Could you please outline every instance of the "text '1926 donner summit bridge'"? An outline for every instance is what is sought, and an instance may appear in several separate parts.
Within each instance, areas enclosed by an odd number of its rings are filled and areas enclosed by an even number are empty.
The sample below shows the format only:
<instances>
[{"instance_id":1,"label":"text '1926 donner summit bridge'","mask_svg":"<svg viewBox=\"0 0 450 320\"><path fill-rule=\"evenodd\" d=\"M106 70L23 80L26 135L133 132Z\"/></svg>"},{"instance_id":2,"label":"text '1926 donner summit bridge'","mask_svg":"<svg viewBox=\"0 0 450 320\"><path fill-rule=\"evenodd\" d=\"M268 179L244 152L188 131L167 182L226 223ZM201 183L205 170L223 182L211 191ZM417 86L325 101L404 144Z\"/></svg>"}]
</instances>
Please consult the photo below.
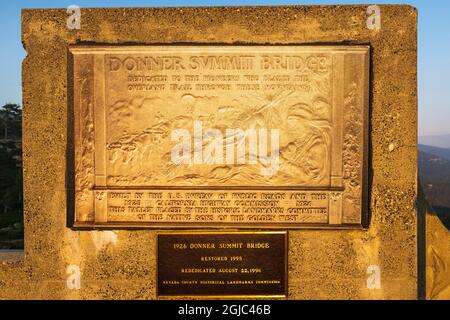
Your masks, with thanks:
<instances>
[{"instance_id":1,"label":"text '1926 donner summit bridge'","mask_svg":"<svg viewBox=\"0 0 450 320\"><path fill-rule=\"evenodd\" d=\"M75 199L74 227L186 227L295 228L304 227L361 228L367 224L367 166L370 49L366 46L185 46L73 46L70 50L73 67L73 83Z\"/></svg>"}]
</instances>

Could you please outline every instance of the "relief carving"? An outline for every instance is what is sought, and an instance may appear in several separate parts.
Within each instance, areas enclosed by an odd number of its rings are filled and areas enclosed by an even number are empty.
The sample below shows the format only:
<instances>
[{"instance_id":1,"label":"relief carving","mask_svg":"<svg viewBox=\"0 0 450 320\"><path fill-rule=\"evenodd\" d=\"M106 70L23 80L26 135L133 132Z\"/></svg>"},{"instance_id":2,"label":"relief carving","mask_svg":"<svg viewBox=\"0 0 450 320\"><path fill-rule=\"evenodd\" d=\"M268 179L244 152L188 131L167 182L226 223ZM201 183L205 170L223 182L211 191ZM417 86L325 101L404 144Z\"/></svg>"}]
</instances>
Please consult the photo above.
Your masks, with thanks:
<instances>
[{"instance_id":1,"label":"relief carving","mask_svg":"<svg viewBox=\"0 0 450 320\"><path fill-rule=\"evenodd\" d=\"M329 184L329 171L330 133L331 129L330 118L331 107L326 98L319 95L310 102L300 92L285 91L266 97L258 95L239 96L233 99L230 105L218 105L218 97L199 97L189 93L182 96L179 102L171 99L171 103L158 97L154 98L135 98L130 101L120 101L114 104L110 112L109 132L123 132L121 136L112 135L107 144L109 167L108 184L124 186L140 184L162 185L166 184L184 186L207 185L292 185L302 186ZM278 174L269 178L260 174L259 166L220 164L213 166L192 166L171 164L171 149L173 145L170 134L173 130L181 128L193 129L195 120L203 122L203 127L219 130L224 133L226 128L239 128L243 130L263 128L280 128L280 168ZM220 143L227 150L230 146L236 150L242 144L246 144L249 136L229 137L225 135ZM134 129L142 127L140 119L153 120L149 126L138 132L129 133ZM164 109L174 109L180 108L180 114L175 116L164 114ZM246 147L245 159L257 158L250 148ZM208 108L212 109L216 106L212 113L201 111ZM162 103L167 105L162 109ZM204 141L205 148L208 141Z\"/></svg>"},{"instance_id":2,"label":"relief carving","mask_svg":"<svg viewBox=\"0 0 450 320\"><path fill-rule=\"evenodd\" d=\"M329 227L361 224L364 144L364 116L368 106L361 98L368 82L366 75L368 47L225 46L77 47L70 48L74 57L76 225L109 226L223 226L231 223L241 227L304 226Z\"/></svg>"},{"instance_id":3,"label":"relief carving","mask_svg":"<svg viewBox=\"0 0 450 320\"><path fill-rule=\"evenodd\" d=\"M88 210L80 210L84 213L79 217L84 220L89 220L94 215L89 209L92 204L93 198L93 194L92 189L94 185L94 134L92 81L93 77L93 71L92 67L88 65L75 79L79 91L75 98L80 107L81 113L79 118L80 134L80 143L76 145L75 170L75 176L76 202L80 205Z\"/></svg>"},{"instance_id":4,"label":"relief carving","mask_svg":"<svg viewBox=\"0 0 450 320\"><path fill-rule=\"evenodd\" d=\"M343 160L344 170L344 183L345 189L344 204L347 209L344 213L347 217L354 217L358 218L358 211L361 205L361 170L362 164L361 160L362 148L363 126L363 113L360 107L356 102L357 94L357 84L354 82L349 85L347 94L345 98L345 108L344 121L345 125L344 132Z\"/></svg>"}]
</instances>

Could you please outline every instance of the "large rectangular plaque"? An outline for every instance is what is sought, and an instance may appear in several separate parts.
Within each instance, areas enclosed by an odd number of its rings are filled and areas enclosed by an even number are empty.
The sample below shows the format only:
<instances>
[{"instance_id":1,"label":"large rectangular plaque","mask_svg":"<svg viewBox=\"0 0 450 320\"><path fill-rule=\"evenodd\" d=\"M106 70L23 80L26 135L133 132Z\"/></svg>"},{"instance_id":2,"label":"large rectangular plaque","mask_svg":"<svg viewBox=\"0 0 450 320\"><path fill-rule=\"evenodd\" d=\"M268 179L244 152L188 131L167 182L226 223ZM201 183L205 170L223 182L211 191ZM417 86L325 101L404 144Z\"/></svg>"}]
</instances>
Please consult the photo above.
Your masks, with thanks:
<instances>
[{"instance_id":1,"label":"large rectangular plaque","mask_svg":"<svg viewBox=\"0 0 450 320\"><path fill-rule=\"evenodd\" d=\"M175 232L158 234L158 259L157 282L157 295L161 297L186 297L190 296L207 297L287 297L287 232L210 232Z\"/></svg>"},{"instance_id":2,"label":"large rectangular plaque","mask_svg":"<svg viewBox=\"0 0 450 320\"><path fill-rule=\"evenodd\" d=\"M73 67L73 86L75 177L75 202L74 227L192 227L299 228L304 227L351 228L364 226L367 220L367 176L369 47L363 46L154 46L74 46L70 50Z\"/></svg>"}]
</instances>

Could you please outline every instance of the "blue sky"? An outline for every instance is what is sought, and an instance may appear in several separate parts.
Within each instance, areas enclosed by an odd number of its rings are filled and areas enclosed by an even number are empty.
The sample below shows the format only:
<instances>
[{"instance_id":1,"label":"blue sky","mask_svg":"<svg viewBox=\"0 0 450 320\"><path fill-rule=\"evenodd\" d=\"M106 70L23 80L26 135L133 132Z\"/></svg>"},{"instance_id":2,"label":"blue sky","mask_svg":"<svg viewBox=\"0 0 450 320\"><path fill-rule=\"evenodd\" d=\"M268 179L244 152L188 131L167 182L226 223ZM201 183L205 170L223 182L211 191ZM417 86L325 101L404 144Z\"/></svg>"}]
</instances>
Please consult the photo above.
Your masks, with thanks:
<instances>
[{"instance_id":1,"label":"blue sky","mask_svg":"<svg viewBox=\"0 0 450 320\"><path fill-rule=\"evenodd\" d=\"M42 8L59 7L64 8L70 5L77 5L81 7L104 7L163 6L196 6L219 5L292 5L331 4L374 4L405 3L413 5L419 9L419 135L450 134L450 4L450 0L378 1L374 0L366 1L362 0L354 1L347 0L285 1L251 1L247 0L235 1L201 1L197 0L183 1L167 0L163 1L113 0L109 1L89 0L52 1L48 0L11 0L0 2L0 37L2 49L0 53L0 104L7 102L21 103L21 62L25 55L21 42L20 33L20 8Z\"/></svg>"}]
</instances>

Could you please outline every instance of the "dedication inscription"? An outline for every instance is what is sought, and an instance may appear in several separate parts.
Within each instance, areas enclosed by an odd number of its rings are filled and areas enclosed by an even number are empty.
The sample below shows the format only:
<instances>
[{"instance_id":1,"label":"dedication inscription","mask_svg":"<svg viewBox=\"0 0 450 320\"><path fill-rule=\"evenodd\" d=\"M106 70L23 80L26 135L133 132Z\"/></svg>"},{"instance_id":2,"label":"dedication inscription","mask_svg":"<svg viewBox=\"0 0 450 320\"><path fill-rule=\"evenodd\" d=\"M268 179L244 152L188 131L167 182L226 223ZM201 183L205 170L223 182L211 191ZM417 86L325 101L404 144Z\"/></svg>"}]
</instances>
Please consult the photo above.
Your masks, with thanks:
<instances>
[{"instance_id":1,"label":"dedication inscription","mask_svg":"<svg viewBox=\"0 0 450 320\"><path fill-rule=\"evenodd\" d=\"M274 231L270 232L212 232L175 232L158 234L158 251L157 292L158 296L176 296L185 297L189 296L242 297L287 297L287 233Z\"/></svg>"},{"instance_id":2,"label":"dedication inscription","mask_svg":"<svg viewBox=\"0 0 450 320\"><path fill-rule=\"evenodd\" d=\"M74 145L75 159L75 227L211 227L236 226L246 228L263 227L361 227L365 222L367 199L367 155L369 48L365 46L74 46L70 50L73 67Z\"/></svg>"}]
</instances>

